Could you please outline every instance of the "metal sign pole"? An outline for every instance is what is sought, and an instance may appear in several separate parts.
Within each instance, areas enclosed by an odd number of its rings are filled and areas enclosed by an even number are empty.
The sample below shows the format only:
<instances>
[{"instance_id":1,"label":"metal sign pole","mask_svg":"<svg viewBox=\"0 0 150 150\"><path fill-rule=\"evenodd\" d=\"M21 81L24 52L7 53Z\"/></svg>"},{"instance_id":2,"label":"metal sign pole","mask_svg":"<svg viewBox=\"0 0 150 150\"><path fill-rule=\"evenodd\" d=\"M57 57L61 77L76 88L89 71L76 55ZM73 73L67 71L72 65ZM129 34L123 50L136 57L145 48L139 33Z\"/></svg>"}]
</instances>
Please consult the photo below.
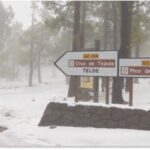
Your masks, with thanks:
<instances>
[{"instance_id":1,"label":"metal sign pole","mask_svg":"<svg viewBox=\"0 0 150 150\"><path fill-rule=\"evenodd\" d=\"M130 88L129 91L129 106L133 106L133 78L129 78L129 82L130 80L129 85L130 83L129 88Z\"/></svg>"},{"instance_id":2,"label":"metal sign pole","mask_svg":"<svg viewBox=\"0 0 150 150\"><path fill-rule=\"evenodd\" d=\"M94 102L98 102L99 100L99 77L94 77L94 90L93 88L94 96ZM100 40L95 40L95 50L98 51L100 50Z\"/></svg>"},{"instance_id":3,"label":"metal sign pole","mask_svg":"<svg viewBox=\"0 0 150 150\"><path fill-rule=\"evenodd\" d=\"M106 99L106 104L109 104L109 77L106 77L105 88L106 86L106 94L105 99L106 97L105 101Z\"/></svg>"},{"instance_id":4,"label":"metal sign pole","mask_svg":"<svg viewBox=\"0 0 150 150\"><path fill-rule=\"evenodd\" d=\"M78 97L79 92L78 94L78 77L77 76L73 77L75 78L75 102L78 102L79 98Z\"/></svg>"},{"instance_id":5,"label":"metal sign pole","mask_svg":"<svg viewBox=\"0 0 150 150\"><path fill-rule=\"evenodd\" d=\"M120 59L119 62L119 76L122 77L129 77L129 106L133 106L133 78L135 77L142 78L146 78L150 77L150 58L123 58L125 59Z\"/></svg>"}]
</instances>

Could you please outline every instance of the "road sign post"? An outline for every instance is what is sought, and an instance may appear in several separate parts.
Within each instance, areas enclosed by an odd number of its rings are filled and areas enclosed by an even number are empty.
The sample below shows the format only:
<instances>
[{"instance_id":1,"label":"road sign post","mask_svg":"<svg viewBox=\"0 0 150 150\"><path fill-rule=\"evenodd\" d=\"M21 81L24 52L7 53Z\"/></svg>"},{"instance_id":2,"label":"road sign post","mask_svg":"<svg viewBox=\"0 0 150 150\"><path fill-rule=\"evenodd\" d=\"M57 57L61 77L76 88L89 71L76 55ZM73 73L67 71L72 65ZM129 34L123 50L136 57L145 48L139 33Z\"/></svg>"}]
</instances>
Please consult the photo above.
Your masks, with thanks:
<instances>
[{"instance_id":1,"label":"road sign post","mask_svg":"<svg viewBox=\"0 0 150 150\"><path fill-rule=\"evenodd\" d=\"M99 77L94 77L94 90L93 88L94 96L94 102L98 102L99 100ZM98 51L100 50L100 41L99 40L95 40L95 50Z\"/></svg>"},{"instance_id":2,"label":"road sign post","mask_svg":"<svg viewBox=\"0 0 150 150\"><path fill-rule=\"evenodd\" d=\"M109 104L109 77L106 77L105 88L106 86L106 97L105 95L106 99L106 104Z\"/></svg>"},{"instance_id":3,"label":"road sign post","mask_svg":"<svg viewBox=\"0 0 150 150\"><path fill-rule=\"evenodd\" d=\"M55 64L65 75L70 76L87 76L91 77L92 75L95 79L94 80L94 102L98 102L99 84L98 85L99 79L98 81L99 77L113 77L117 76L118 60L118 55L117 51L71 51L63 54L55 63ZM75 87L76 85L76 92L75 99L77 102L78 98L78 93L77 80ZM95 41L95 46L96 50L99 50L98 43L99 45L98 40L96 43ZM109 98L109 89L106 90L107 94L107 101ZM110 85L106 86L109 87L109 86Z\"/></svg>"},{"instance_id":4,"label":"road sign post","mask_svg":"<svg viewBox=\"0 0 150 150\"><path fill-rule=\"evenodd\" d=\"M150 58L132 58L128 59L120 59L119 62L119 76L121 77L125 77L130 78L129 81L130 79L129 85L130 83L129 88L129 105L132 106L133 104L133 78L137 78L135 77L141 78L145 78L150 77Z\"/></svg>"},{"instance_id":5,"label":"road sign post","mask_svg":"<svg viewBox=\"0 0 150 150\"><path fill-rule=\"evenodd\" d=\"M130 80L129 85L129 106L133 106L133 78L129 78L129 82Z\"/></svg>"},{"instance_id":6,"label":"road sign post","mask_svg":"<svg viewBox=\"0 0 150 150\"><path fill-rule=\"evenodd\" d=\"M77 76L75 76L75 82L76 80L75 85L75 102L78 102L79 97L78 99L79 95L79 90L78 92L79 88L78 90L79 81L79 77Z\"/></svg>"}]
</instances>

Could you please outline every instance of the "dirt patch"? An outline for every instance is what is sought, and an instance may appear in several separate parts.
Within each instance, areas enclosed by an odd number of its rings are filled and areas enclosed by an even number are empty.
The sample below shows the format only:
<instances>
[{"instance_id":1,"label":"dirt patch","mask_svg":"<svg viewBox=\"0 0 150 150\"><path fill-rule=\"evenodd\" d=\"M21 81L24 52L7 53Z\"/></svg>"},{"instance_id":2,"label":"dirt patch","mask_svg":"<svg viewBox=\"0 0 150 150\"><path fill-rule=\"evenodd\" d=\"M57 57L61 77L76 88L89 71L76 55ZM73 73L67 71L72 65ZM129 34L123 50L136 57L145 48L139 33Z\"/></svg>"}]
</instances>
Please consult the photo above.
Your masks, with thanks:
<instances>
[{"instance_id":1,"label":"dirt patch","mask_svg":"<svg viewBox=\"0 0 150 150\"><path fill-rule=\"evenodd\" d=\"M0 127L0 132L2 132L8 129L7 127L1 126Z\"/></svg>"}]
</instances>

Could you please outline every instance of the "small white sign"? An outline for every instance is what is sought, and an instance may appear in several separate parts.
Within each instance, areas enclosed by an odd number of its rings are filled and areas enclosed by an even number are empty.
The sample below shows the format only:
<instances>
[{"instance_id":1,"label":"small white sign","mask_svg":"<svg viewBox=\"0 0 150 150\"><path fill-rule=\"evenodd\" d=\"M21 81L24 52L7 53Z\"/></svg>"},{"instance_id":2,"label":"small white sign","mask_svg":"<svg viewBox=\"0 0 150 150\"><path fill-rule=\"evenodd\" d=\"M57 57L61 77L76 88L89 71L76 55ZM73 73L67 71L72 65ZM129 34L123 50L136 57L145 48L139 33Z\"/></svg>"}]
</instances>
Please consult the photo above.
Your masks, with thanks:
<instances>
[{"instance_id":1,"label":"small white sign","mask_svg":"<svg viewBox=\"0 0 150 150\"><path fill-rule=\"evenodd\" d=\"M117 76L117 68L118 64L117 63L118 55L117 51L78 51L74 52L67 52L62 55L55 63L56 66L66 75L72 76L70 75L79 76Z\"/></svg>"},{"instance_id":2,"label":"small white sign","mask_svg":"<svg viewBox=\"0 0 150 150\"><path fill-rule=\"evenodd\" d=\"M124 77L150 77L150 59L143 59L145 58L139 59L132 58L130 59L120 59L119 62L119 76Z\"/></svg>"}]
</instances>

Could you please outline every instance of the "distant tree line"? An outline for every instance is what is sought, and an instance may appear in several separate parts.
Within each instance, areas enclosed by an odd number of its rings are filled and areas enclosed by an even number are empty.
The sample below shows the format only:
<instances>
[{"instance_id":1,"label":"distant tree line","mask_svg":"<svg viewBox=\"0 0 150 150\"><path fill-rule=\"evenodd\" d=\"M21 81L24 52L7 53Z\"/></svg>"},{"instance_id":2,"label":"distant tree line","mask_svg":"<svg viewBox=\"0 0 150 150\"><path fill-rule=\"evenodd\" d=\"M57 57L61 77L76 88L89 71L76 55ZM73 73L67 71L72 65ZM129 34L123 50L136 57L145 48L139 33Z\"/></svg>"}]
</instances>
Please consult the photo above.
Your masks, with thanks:
<instances>
[{"instance_id":1,"label":"distant tree line","mask_svg":"<svg viewBox=\"0 0 150 150\"><path fill-rule=\"evenodd\" d=\"M47 64L50 65L65 51L72 50L74 51L94 47L94 40L98 38L101 42L101 49L106 50L119 50L119 58L136 57L143 55L144 51L150 44L149 40L150 36L150 1L144 1L143 2L137 1L63 1L53 1L31 2L32 18L31 26L24 30L22 24L19 22L13 22L14 15L15 15L11 7L5 8L2 2L0 0L0 78L5 77L8 75L12 77L17 77L17 68L24 66L28 66L29 73L28 78L28 82L29 86L33 86L33 76L36 70L38 82L42 84L42 66ZM125 103L122 94L122 90L124 87L124 80L120 78L116 77L113 80L112 103ZM71 77L68 93L68 96L75 96L75 85L79 79L75 77ZM126 80L125 88L128 92L128 80ZM105 79L103 79L103 90L105 89L104 85ZM149 53L148 49L146 53Z\"/></svg>"}]
</instances>

